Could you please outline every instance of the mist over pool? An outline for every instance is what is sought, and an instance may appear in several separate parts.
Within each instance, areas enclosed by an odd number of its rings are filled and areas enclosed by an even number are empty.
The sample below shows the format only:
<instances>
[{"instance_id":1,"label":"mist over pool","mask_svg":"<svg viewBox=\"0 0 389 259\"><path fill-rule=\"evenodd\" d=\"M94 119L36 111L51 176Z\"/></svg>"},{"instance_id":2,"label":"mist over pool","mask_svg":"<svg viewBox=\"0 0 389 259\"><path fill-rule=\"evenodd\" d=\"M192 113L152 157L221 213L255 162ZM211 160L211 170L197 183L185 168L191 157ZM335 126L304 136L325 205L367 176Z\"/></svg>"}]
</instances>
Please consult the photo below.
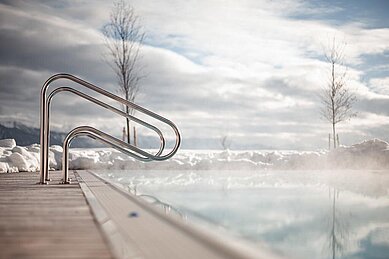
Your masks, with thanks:
<instances>
[{"instance_id":1,"label":"mist over pool","mask_svg":"<svg viewBox=\"0 0 389 259\"><path fill-rule=\"evenodd\" d=\"M247 240L256 246L266 245L278 253L294 258L386 258L389 253L389 170L298 171L226 171L143 171L135 170L133 171L121 171L99 172L101 176L118 183L124 188L137 195L150 195L171 206L187 217L190 222L206 222L217 226L235 236Z\"/></svg>"}]
</instances>

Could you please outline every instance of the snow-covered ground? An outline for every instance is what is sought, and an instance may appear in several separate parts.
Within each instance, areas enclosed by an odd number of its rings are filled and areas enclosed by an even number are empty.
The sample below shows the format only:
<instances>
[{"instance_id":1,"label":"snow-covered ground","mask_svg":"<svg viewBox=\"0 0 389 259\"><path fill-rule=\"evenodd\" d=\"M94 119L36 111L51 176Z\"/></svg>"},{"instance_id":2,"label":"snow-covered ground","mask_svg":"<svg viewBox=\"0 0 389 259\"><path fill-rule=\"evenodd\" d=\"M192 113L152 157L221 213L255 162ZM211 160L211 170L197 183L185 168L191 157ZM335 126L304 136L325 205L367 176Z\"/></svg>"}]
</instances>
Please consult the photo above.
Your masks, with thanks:
<instances>
[{"instance_id":1,"label":"snow-covered ground","mask_svg":"<svg viewBox=\"0 0 389 259\"><path fill-rule=\"evenodd\" d=\"M287 151L212 151L181 150L171 159L166 161L143 163L113 149L71 149L70 156L70 169L121 169L184 170L247 170L280 169L286 170L301 169L317 170L326 169L389 169L389 143L378 139L372 139L348 147L344 146L332 151L315 151L309 152ZM14 139L2 139L0 143L0 172L17 172L28 171L32 172L39 171L40 147L38 143L25 147L17 146ZM51 169L61 170L62 146L51 146L49 155L50 159L49 165Z\"/></svg>"}]
</instances>

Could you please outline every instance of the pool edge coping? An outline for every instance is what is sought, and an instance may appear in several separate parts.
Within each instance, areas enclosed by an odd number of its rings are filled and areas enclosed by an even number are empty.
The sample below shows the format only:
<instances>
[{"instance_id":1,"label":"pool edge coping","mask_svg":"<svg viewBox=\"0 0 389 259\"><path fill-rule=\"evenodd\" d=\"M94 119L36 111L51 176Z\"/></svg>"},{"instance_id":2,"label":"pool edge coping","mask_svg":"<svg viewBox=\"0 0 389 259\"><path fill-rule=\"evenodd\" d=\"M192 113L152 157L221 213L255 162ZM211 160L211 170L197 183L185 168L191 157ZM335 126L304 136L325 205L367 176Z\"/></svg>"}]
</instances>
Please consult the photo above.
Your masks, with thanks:
<instances>
[{"instance_id":1,"label":"pool edge coping","mask_svg":"<svg viewBox=\"0 0 389 259\"><path fill-rule=\"evenodd\" d=\"M140 198L124 190L120 184L112 182L100 176L91 170L82 170L82 172L89 173L102 182L110 186L111 188L151 213L160 220L164 221L169 224L188 235L196 241L222 255L226 255L232 258L260 258L279 259L286 258L281 255L276 253L267 247L255 247L237 238L224 236L220 233L216 233L198 225L186 222L166 214L158 208L152 206ZM114 257L117 258L128 258L128 252L131 252L132 256L137 253L136 248L135 249L125 242L121 235L115 222L111 220L103 207L82 178L75 169L74 173L79 182L81 188L87 201L93 215L96 221L101 229Z\"/></svg>"}]
</instances>

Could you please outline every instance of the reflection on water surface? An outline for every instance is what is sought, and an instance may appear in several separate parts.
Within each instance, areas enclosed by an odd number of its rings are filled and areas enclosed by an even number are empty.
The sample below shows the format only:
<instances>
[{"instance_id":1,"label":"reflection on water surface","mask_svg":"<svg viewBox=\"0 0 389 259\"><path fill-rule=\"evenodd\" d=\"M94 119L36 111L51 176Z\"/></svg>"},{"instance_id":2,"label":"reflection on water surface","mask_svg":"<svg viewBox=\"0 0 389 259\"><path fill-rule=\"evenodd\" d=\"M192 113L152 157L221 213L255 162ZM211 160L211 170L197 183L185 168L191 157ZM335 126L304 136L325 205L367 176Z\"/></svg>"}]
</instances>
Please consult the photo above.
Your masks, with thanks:
<instances>
[{"instance_id":1,"label":"reflection on water surface","mask_svg":"<svg viewBox=\"0 0 389 259\"><path fill-rule=\"evenodd\" d=\"M340 171L336 172L316 171L245 171L241 172L231 171L141 171L133 172L113 171L109 172L98 172L104 177L109 177L140 194L152 195L176 208L194 220L200 218L223 227L233 234L254 242L263 242L280 253L296 258L389 258L389 172L377 171Z\"/></svg>"}]
</instances>

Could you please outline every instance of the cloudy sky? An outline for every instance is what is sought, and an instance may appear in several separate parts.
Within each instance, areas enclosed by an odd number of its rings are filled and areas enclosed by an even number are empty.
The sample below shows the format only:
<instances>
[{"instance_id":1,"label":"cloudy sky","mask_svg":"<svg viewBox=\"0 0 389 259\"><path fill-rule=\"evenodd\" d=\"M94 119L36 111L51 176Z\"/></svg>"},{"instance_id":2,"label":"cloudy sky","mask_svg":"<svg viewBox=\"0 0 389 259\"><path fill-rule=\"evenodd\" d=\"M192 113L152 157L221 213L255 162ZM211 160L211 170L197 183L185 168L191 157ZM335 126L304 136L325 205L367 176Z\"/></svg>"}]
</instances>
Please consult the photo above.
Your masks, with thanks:
<instances>
[{"instance_id":1,"label":"cloudy sky","mask_svg":"<svg viewBox=\"0 0 389 259\"><path fill-rule=\"evenodd\" d=\"M318 93L326 84L329 70L323 56L323 49L333 37L347 43L345 50L348 86L355 94L358 100L354 107L359 116L338 126L341 144L350 144L369 138L389 139L389 14L389 2L384 0L326 1L272 0L216 1L183 1L131 0L147 35L142 51L142 60L147 76L142 82L138 103L171 119L180 127L183 137L183 148L220 148L221 136L228 136L232 148L249 148L315 149L327 147L330 125L319 116L320 104ZM0 8L0 121L18 121L39 127L39 94L42 83L52 74L60 72L71 73L113 92L117 92L115 75L103 59L105 51L101 29L108 22L112 1L97 1L1 0ZM64 94L54 100L52 120L54 129L65 131L82 124L92 125L119 136L123 120L80 99ZM140 128L140 134L148 134Z\"/></svg>"}]
</instances>

